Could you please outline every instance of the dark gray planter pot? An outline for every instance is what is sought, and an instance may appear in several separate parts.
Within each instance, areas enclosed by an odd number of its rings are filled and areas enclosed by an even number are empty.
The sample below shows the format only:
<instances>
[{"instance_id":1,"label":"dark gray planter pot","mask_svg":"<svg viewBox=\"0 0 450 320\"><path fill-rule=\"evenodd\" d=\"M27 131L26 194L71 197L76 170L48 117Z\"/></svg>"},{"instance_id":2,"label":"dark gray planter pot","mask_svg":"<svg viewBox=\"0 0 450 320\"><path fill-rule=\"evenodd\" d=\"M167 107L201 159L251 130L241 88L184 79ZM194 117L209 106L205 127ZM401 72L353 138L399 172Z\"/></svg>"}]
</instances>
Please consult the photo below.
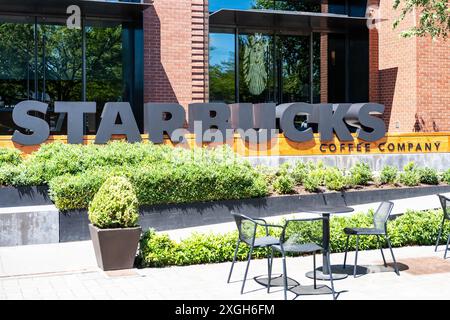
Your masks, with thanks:
<instances>
[{"instance_id":1,"label":"dark gray planter pot","mask_svg":"<svg viewBox=\"0 0 450 320\"><path fill-rule=\"evenodd\" d=\"M134 262L141 233L142 227L118 229L100 229L89 223L89 229L94 248L98 266L105 271L127 269L133 268Z\"/></svg>"}]
</instances>

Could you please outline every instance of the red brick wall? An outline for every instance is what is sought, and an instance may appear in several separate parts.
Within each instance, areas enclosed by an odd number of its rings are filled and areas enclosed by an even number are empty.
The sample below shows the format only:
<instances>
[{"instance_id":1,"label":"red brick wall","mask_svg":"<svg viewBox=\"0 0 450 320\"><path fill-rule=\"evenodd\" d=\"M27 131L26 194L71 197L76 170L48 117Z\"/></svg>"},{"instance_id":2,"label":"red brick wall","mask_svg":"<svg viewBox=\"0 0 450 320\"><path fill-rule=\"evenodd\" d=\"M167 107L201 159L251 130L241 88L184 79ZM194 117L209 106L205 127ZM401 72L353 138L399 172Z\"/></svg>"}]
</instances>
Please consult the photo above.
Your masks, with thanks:
<instances>
[{"instance_id":1,"label":"red brick wall","mask_svg":"<svg viewBox=\"0 0 450 320\"><path fill-rule=\"evenodd\" d=\"M153 7L147 9L144 15L144 102L177 102L186 107L189 103L205 101L207 80L207 17L207 0L153 0Z\"/></svg>"},{"instance_id":2,"label":"red brick wall","mask_svg":"<svg viewBox=\"0 0 450 320\"><path fill-rule=\"evenodd\" d=\"M419 38L417 41L417 59L418 63L417 76L417 116L415 130L425 132L450 131L450 41L436 40L434 41L430 38Z\"/></svg>"},{"instance_id":3,"label":"red brick wall","mask_svg":"<svg viewBox=\"0 0 450 320\"><path fill-rule=\"evenodd\" d=\"M378 101L386 105L385 119L390 132L405 132L422 131L426 132L439 131L450 131L450 41L434 41L428 38L403 38L399 36L401 31L414 25L417 20L418 13L408 15L398 28L394 30L392 25L399 12L392 9L392 2L388 0L380 0L380 17L385 20L379 26L377 36L371 34L371 62L371 72L370 89L371 97L378 97ZM372 67L378 55L378 70ZM378 36L378 49L374 43Z\"/></svg>"}]
</instances>

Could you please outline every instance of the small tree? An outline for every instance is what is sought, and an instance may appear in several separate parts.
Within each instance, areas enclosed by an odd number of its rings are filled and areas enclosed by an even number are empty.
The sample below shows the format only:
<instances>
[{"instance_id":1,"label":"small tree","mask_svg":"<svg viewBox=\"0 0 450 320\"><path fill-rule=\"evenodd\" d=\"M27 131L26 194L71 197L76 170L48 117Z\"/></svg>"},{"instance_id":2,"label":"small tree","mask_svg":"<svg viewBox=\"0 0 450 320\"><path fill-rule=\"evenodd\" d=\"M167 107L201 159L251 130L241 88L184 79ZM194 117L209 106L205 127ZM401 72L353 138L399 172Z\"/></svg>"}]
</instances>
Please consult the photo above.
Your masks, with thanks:
<instances>
[{"instance_id":1,"label":"small tree","mask_svg":"<svg viewBox=\"0 0 450 320\"><path fill-rule=\"evenodd\" d=\"M394 28L398 27L399 23L404 20L407 14L414 13L415 11L420 12L420 18L417 26L412 27L400 33L403 37L407 37L418 36L418 37L431 36L433 39L438 38L446 39L450 31L450 9L448 0L394 0L394 9L398 9L401 8L401 13L394 23Z\"/></svg>"}]
</instances>

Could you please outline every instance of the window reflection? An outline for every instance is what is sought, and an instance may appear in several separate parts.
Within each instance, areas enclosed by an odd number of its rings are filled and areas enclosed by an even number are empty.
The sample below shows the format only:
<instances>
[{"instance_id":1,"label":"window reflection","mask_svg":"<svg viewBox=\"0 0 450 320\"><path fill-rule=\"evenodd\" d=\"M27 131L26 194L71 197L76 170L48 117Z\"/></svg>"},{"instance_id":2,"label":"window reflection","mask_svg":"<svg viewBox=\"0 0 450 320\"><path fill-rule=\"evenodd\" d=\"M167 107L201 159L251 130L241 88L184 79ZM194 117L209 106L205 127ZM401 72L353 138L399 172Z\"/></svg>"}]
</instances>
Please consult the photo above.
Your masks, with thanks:
<instances>
[{"instance_id":1,"label":"window reflection","mask_svg":"<svg viewBox=\"0 0 450 320\"><path fill-rule=\"evenodd\" d=\"M122 34L122 24L96 25L89 24L86 28L86 75L87 79L86 90L86 95L87 101L97 101L97 111L96 115L88 115L87 128L87 133L95 133L99 123L103 107L106 102L117 102L123 100L124 89L122 61L123 57Z\"/></svg>"},{"instance_id":2,"label":"window reflection","mask_svg":"<svg viewBox=\"0 0 450 320\"><path fill-rule=\"evenodd\" d=\"M321 10L320 1L314 0L209 0L209 11L212 12L222 9L238 9L236 10L259 9L283 10L290 11L297 11L320 12Z\"/></svg>"},{"instance_id":3,"label":"window reflection","mask_svg":"<svg viewBox=\"0 0 450 320\"><path fill-rule=\"evenodd\" d=\"M234 103L236 99L235 94L235 38L234 34L220 33L210 33L210 64L209 68L210 96L210 101L217 102Z\"/></svg>"}]
</instances>

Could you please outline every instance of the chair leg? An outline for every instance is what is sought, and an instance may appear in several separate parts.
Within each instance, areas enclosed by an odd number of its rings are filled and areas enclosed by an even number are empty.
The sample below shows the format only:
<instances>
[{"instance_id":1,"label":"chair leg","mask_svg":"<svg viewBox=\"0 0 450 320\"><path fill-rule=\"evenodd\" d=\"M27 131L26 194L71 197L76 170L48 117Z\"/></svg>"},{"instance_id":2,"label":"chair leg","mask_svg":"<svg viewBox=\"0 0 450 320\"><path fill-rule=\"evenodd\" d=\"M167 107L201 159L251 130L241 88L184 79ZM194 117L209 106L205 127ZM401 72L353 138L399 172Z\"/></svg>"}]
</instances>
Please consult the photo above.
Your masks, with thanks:
<instances>
[{"instance_id":1,"label":"chair leg","mask_svg":"<svg viewBox=\"0 0 450 320\"><path fill-rule=\"evenodd\" d=\"M227 283L230 283L231 276L233 271L234 265L235 264L237 255L240 242L240 240L238 240L237 243L235 250L233 259L230 270L228 278Z\"/></svg>"},{"instance_id":2,"label":"chair leg","mask_svg":"<svg viewBox=\"0 0 450 320\"><path fill-rule=\"evenodd\" d=\"M381 240L380 242L380 238L378 234L377 237L377 241L380 247L381 254L383 259L384 265L386 267L387 267L387 263L383 252L383 246Z\"/></svg>"},{"instance_id":3,"label":"chair leg","mask_svg":"<svg viewBox=\"0 0 450 320\"><path fill-rule=\"evenodd\" d=\"M399 277L400 275L398 267L393 251L389 238L387 235L385 235L387 243L389 247L394 264L395 272L396 272Z\"/></svg>"},{"instance_id":4,"label":"chair leg","mask_svg":"<svg viewBox=\"0 0 450 320\"><path fill-rule=\"evenodd\" d=\"M445 251L444 255L444 259L446 259L447 255L448 248L450 240L450 234L447 240Z\"/></svg>"},{"instance_id":5,"label":"chair leg","mask_svg":"<svg viewBox=\"0 0 450 320\"><path fill-rule=\"evenodd\" d=\"M286 258L284 254L282 259L283 263L283 274L284 292L284 300L287 300L287 288L288 286L287 275Z\"/></svg>"},{"instance_id":6,"label":"chair leg","mask_svg":"<svg viewBox=\"0 0 450 320\"><path fill-rule=\"evenodd\" d=\"M442 233L443 227L444 227L445 217L442 221L439 231L437 240L436 242L435 251L436 253L439 243Z\"/></svg>"},{"instance_id":7,"label":"chair leg","mask_svg":"<svg viewBox=\"0 0 450 320\"><path fill-rule=\"evenodd\" d=\"M314 251L313 256L313 275L314 285L314 289L317 289L317 281L316 272L317 274L316 269L316 254ZM330 270L329 268L328 270Z\"/></svg>"},{"instance_id":8,"label":"chair leg","mask_svg":"<svg viewBox=\"0 0 450 320\"><path fill-rule=\"evenodd\" d=\"M356 279L357 263L358 255L359 239L359 235L357 235L356 238L356 243L355 258L353 274L353 275Z\"/></svg>"},{"instance_id":9,"label":"chair leg","mask_svg":"<svg viewBox=\"0 0 450 320\"><path fill-rule=\"evenodd\" d=\"M253 246L251 246L250 249L248 256L248 260L245 273L241 290L241 294L243 294L246 281L248 272L251 259L253 250Z\"/></svg>"},{"instance_id":10,"label":"chair leg","mask_svg":"<svg viewBox=\"0 0 450 320\"><path fill-rule=\"evenodd\" d=\"M328 251L327 255L328 265L328 270L330 270L330 274L329 272L330 277L331 291L332 289L333 300L336 300L336 295L334 287L333 274L332 276L331 268L330 255Z\"/></svg>"},{"instance_id":11,"label":"chair leg","mask_svg":"<svg viewBox=\"0 0 450 320\"><path fill-rule=\"evenodd\" d=\"M271 249L271 253L269 259L269 267L268 278L267 293L270 293L271 280L272 274L273 261L274 251L272 247Z\"/></svg>"},{"instance_id":12,"label":"chair leg","mask_svg":"<svg viewBox=\"0 0 450 320\"><path fill-rule=\"evenodd\" d=\"M348 250L349 240L350 235L347 235L346 243L345 247L345 251L344 260L343 267L345 270L346 266L346 262Z\"/></svg>"}]
</instances>

